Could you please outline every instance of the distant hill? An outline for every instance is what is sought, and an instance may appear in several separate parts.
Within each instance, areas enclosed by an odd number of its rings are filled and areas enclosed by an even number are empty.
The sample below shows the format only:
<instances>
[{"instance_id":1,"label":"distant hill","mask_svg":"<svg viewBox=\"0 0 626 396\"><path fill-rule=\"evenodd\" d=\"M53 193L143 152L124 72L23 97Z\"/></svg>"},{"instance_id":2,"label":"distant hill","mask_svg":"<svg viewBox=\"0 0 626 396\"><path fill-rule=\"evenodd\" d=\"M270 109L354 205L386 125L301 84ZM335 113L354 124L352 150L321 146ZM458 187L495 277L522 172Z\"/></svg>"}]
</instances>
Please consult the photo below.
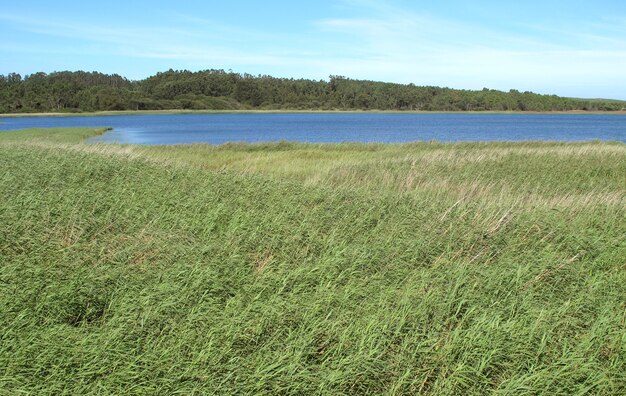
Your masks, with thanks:
<instances>
[{"instance_id":1,"label":"distant hill","mask_svg":"<svg viewBox=\"0 0 626 396\"><path fill-rule=\"evenodd\" d=\"M568 98L513 90L506 92L488 89L478 90L463 90L430 86L422 86L349 79L342 76L330 76L329 80L292 79L260 75L241 74L222 70L207 70L195 72L170 70L138 81L132 81L116 74L110 75L97 72L72 72L36 73L23 77L15 73L0 76L0 113L57 112L72 112L114 110L164 110L168 109L219 110L243 109L336 110L460 111L618 111L626 108L626 100Z\"/></svg>"}]
</instances>

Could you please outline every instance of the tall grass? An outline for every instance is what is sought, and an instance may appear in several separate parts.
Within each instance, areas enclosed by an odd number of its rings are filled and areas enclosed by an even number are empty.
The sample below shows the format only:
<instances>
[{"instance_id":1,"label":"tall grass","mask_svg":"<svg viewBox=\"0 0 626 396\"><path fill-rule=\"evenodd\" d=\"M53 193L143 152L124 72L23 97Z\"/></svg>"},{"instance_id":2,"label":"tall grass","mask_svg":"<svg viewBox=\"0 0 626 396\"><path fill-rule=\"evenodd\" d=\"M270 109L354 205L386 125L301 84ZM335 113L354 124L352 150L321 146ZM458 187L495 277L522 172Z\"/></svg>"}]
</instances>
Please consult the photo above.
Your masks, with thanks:
<instances>
[{"instance_id":1,"label":"tall grass","mask_svg":"<svg viewBox=\"0 0 626 396\"><path fill-rule=\"evenodd\" d=\"M59 129L0 134L0 390L5 394L461 394L626 394L625 270L626 244L626 146L606 143L536 143L364 145L316 145L294 144L152 147L80 144L81 140L101 130Z\"/></svg>"}]
</instances>

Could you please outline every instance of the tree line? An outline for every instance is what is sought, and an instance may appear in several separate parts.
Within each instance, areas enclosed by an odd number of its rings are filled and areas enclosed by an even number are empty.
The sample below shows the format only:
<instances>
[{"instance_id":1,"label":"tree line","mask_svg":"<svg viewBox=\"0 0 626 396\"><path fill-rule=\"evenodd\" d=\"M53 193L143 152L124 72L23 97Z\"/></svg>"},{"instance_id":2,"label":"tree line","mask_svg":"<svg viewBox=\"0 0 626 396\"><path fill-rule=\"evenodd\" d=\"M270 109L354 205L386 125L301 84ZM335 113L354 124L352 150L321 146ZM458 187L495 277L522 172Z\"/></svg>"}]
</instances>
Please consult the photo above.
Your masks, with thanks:
<instances>
[{"instance_id":1,"label":"tree line","mask_svg":"<svg viewBox=\"0 0 626 396\"><path fill-rule=\"evenodd\" d=\"M15 73L0 76L0 113L57 112L70 112L116 110L161 110L172 109L213 110L258 109L331 110L481 111L613 111L626 109L626 101L569 98L511 90L506 92L484 88L480 90L463 90L430 86L422 86L349 79L342 76L330 76L328 81L304 79L280 78L264 75L241 74L225 70L183 71L168 70L142 80L133 81L116 74L110 75L97 72L71 71L32 74L23 77Z\"/></svg>"}]
</instances>

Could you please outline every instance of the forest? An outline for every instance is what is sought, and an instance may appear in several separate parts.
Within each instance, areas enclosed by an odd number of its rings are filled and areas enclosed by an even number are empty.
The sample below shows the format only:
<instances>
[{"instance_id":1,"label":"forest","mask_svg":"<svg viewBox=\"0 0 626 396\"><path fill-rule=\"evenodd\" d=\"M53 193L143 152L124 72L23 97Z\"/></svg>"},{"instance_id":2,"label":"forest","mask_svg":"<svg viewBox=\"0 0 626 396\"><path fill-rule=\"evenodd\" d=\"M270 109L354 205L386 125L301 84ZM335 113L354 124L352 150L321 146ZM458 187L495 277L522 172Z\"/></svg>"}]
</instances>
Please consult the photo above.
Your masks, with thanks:
<instances>
[{"instance_id":1,"label":"forest","mask_svg":"<svg viewBox=\"0 0 626 396\"><path fill-rule=\"evenodd\" d=\"M242 74L230 71L210 69L196 72L171 70L141 80L133 81L116 74L110 75L97 72L71 71L32 74L23 77L16 73L0 76L0 113L61 112L110 111L119 110L287 110L378 110L413 111L617 111L626 109L626 101L570 98L511 90L507 92L490 89L467 90L351 79L343 76L330 76L328 80L281 78L263 75Z\"/></svg>"}]
</instances>

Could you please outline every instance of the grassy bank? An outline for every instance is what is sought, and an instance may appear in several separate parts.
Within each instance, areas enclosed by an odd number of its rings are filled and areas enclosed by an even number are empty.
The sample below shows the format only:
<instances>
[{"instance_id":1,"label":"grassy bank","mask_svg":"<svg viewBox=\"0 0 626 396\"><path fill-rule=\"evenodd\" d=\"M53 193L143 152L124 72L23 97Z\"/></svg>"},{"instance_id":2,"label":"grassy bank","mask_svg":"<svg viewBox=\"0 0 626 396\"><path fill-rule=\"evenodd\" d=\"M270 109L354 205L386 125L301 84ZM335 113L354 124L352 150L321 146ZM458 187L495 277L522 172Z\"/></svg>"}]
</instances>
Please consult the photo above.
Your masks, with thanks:
<instances>
[{"instance_id":1,"label":"grassy bank","mask_svg":"<svg viewBox=\"0 0 626 396\"><path fill-rule=\"evenodd\" d=\"M626 393L625 271L626 243L626 145L619 143L422 143L395 145L346 144L320 145L287 143L153 147L83 144L82 139L103 132L96 129L58 129L0 133L0 384L1 393L66 394L460 394L594 394L617 395Z\"/></svg>"}]
</instances>

